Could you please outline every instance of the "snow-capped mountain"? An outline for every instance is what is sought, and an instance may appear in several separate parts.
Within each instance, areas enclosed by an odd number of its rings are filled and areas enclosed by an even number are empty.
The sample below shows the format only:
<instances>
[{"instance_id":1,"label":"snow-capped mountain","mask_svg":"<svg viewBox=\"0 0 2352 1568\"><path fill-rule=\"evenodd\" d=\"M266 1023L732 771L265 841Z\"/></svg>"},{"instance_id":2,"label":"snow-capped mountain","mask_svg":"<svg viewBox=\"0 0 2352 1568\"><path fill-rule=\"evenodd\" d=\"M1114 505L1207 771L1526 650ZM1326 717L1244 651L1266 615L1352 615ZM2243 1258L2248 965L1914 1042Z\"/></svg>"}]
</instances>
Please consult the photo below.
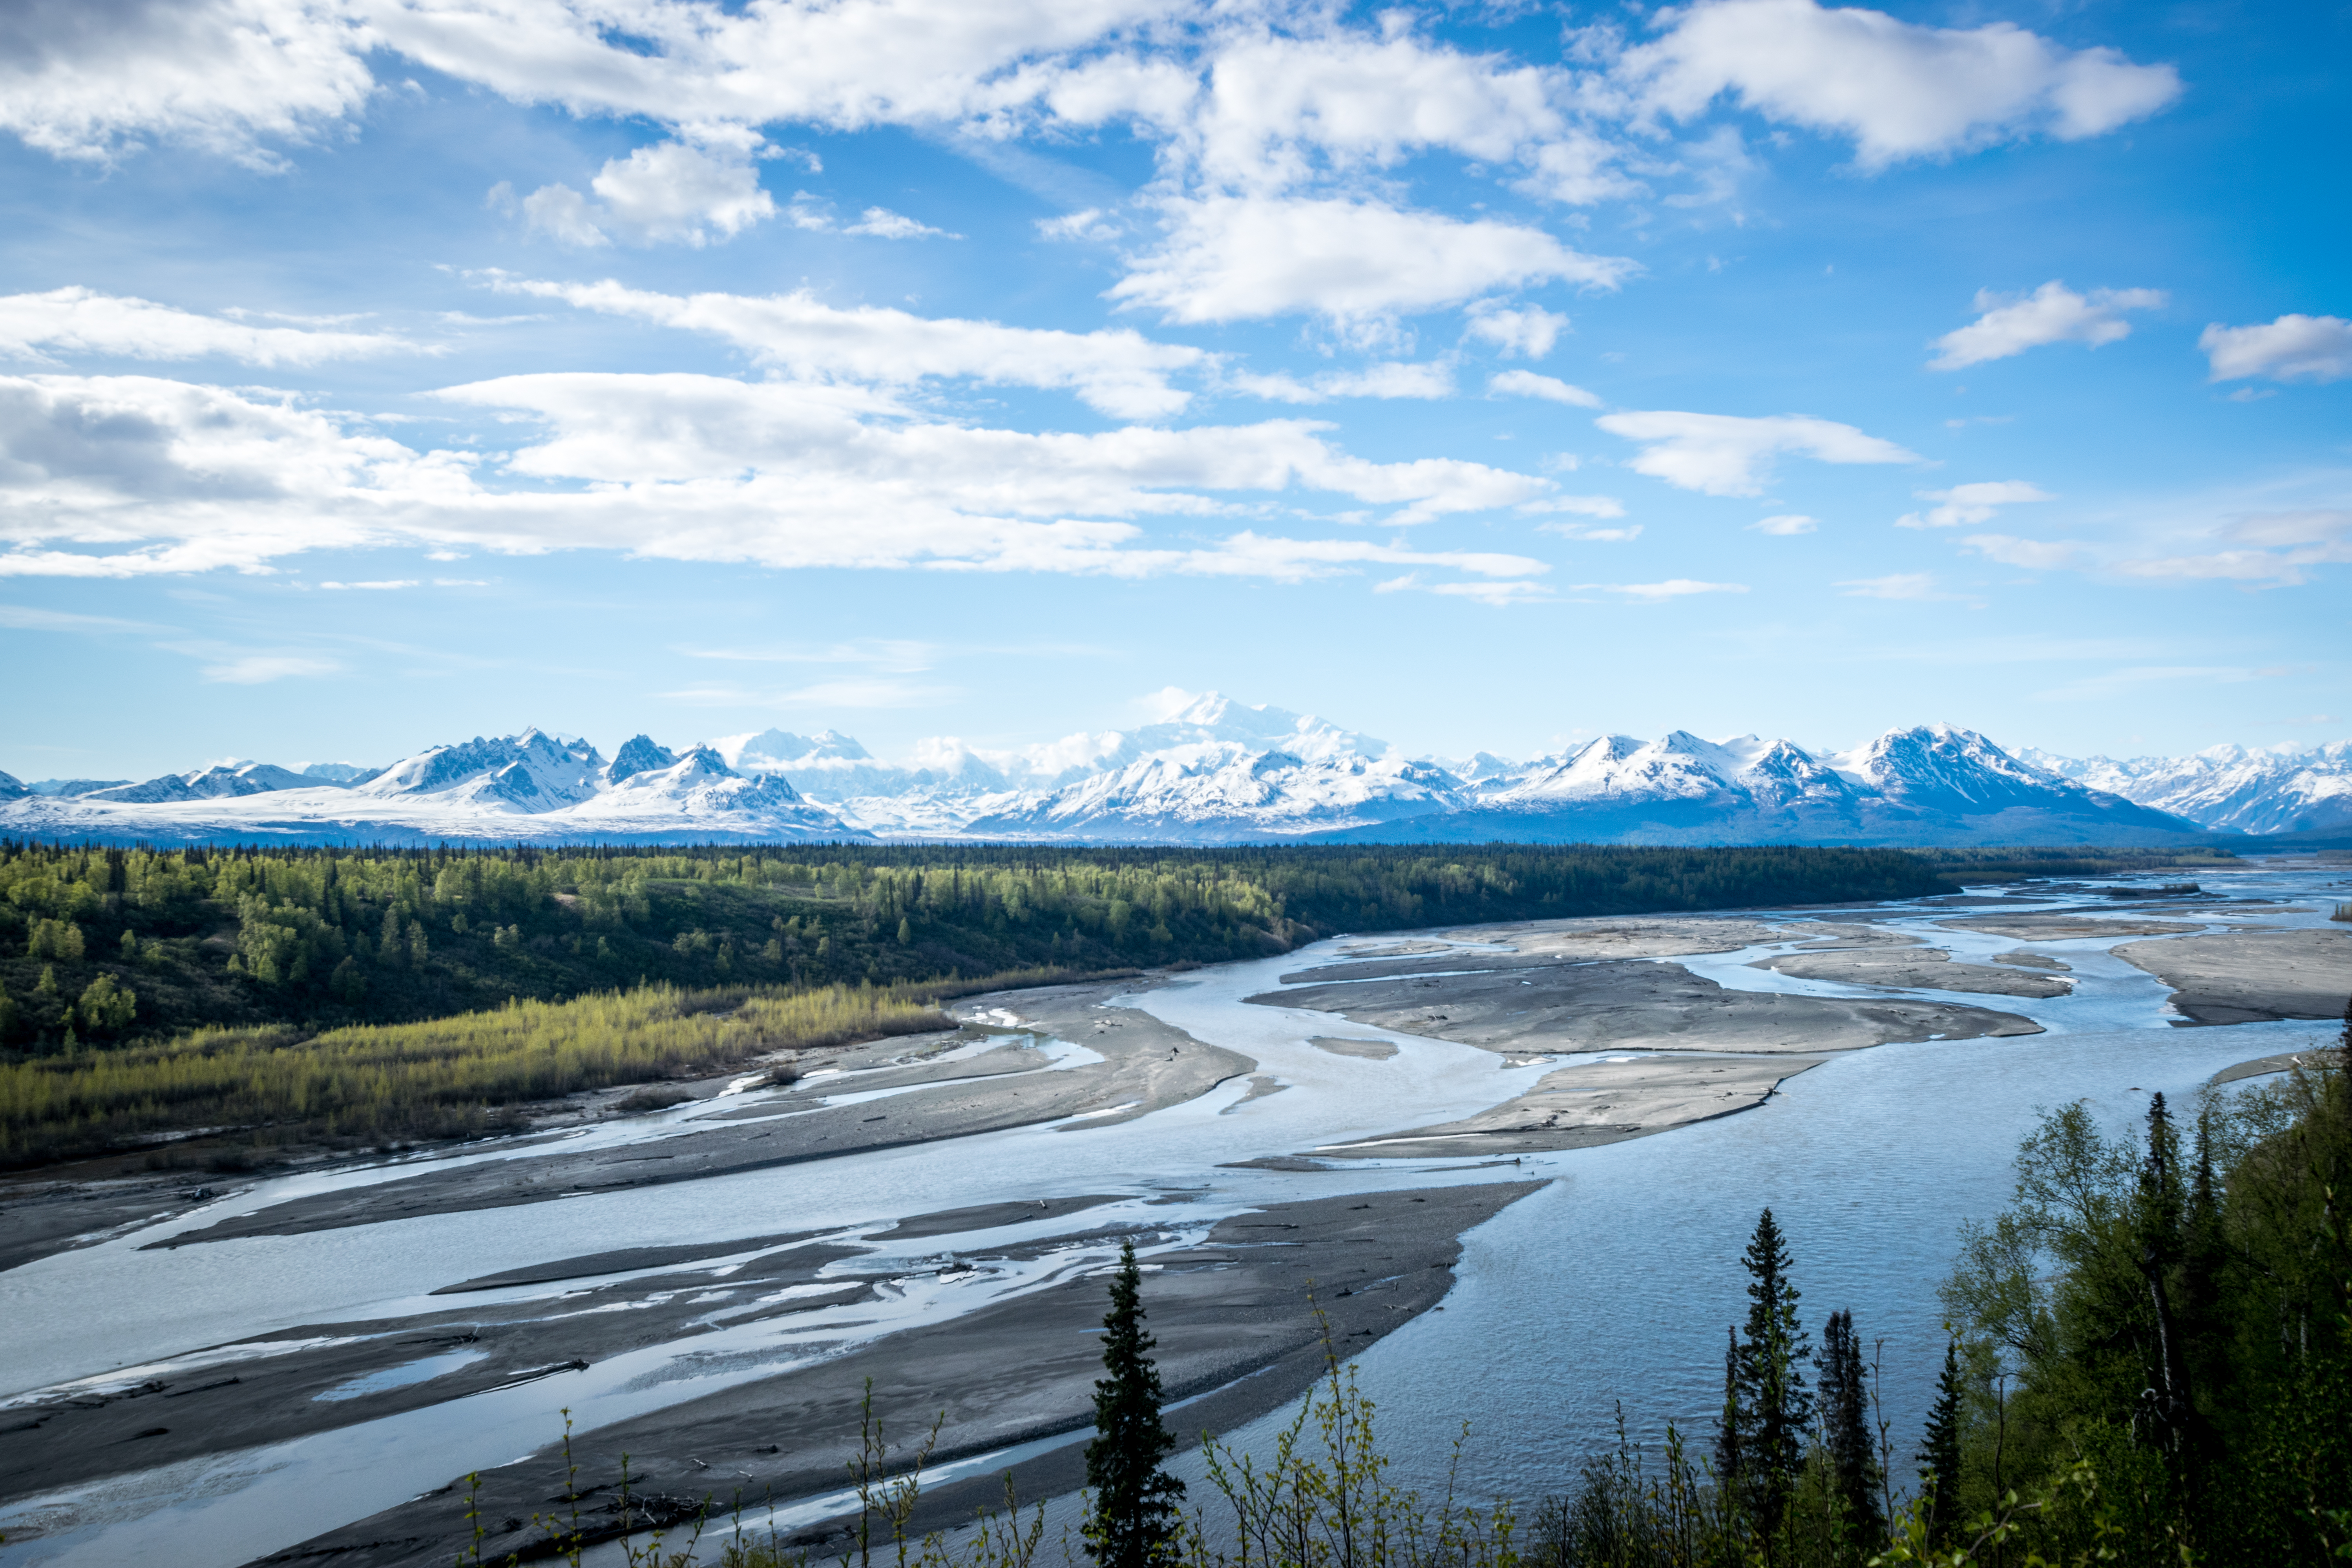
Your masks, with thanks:
<instances>
[{"instance_id":1,"label":"snow-capped mountain","mask_svg":"<svg viewBox=\"0 0 2352 1568\"><path fill-rule=\"evenodd\" d=\"M257 838L299 842L679 842L867 839L872 836L803 799L781 774L745 777L708 747L675 753L640 735L625 743L609 763L589 743L531 731L426 749L374 773L353 768L354 784L343 784L265 764L205 770L74 797L41 797L0 774L0 832L42 837L168 842Z\"/></svg>"},{"instance_id":2,"label":"snow-capped mountain","mask_svg":"<svg viewBox=\"0 0 2352 1568\"><path fill-rule=\"evenodd\" d=\"M2193 820L2205 826L2254 834L2352 831L2352 742L2337 742L2306 748L2218 746L2180 758L2142 757L2121 762L2099 756L2077 760L2025 751L2019 755L2040 769Z\"/></svg>"},{"instance_id":3,"label":"snow-capped mountain","mask_svg":"<svg viewBox=\"0 0 2352 1568\"><path fill-rule=\"evenodd\" d=\"M2352 742L2298 750L2221 748L2181 759L2075 759L2001 748L1977 732L1939 724L1896 730L1841 753L1750 734L1713 741L1678 731L1654 740L1612 735L1522 762L1483 751L1462 762L1410 757L1381 741L1317 718L1211 695L1175 700L1150 723L1000 751L946 737L923 742L902 762L879 759L848 735L767 730L672 750L639 734L606 758L588 742L534 731L429 748L375 771L347 764L224 763L130 785L94 781L72 795L0 774L0 834L170 841L267 837L347 842L464 840L638 841L971 838L1079 842L1447 841L1894 844L2089 843L2163 845L2250 834L2352 828Z\"/></svg>"}]
</instances>

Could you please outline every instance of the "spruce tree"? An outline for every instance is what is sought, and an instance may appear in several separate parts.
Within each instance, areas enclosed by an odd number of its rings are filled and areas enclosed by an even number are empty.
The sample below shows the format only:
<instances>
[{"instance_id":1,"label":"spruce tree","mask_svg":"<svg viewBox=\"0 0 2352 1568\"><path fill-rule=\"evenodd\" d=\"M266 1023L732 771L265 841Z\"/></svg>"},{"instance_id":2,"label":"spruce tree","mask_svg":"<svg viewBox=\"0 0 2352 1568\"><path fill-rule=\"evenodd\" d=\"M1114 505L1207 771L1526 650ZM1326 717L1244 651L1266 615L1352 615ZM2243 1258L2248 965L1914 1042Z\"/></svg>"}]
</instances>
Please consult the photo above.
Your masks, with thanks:
<instances>
[{"instance_id":1,"label":"spruce tree","mask_svg":"<svg viewBox=\"0 0 2352 1568\"><path fill-rule=\"evenodd\" d=\"M1959 1518L1960 1452L1962 1400L1962 1382L1955 1339L1948 1342L1947 1354L1925 1430L1918 1474L1927 1500L1930 1544L1945 1544Z\"/></svg>"},{"instance_id":2,"label":"spruce tree","mask_svg":"<svg viewBox=\"0 0 2352 1568\"><path fill-rule=\"evenodd\" d=\"M1085 1551L1103 1568L1150 1568L1172 1560L1180 1500L1185 1486L1161 1466L1177 1441L1161 1422L1162 1389L1151 1352L1157 1342L1143 1328L1145 1313L1140 1302L1140 1273L1131 1241L1123 1242L1120 1265L1110 1285L1110 1309L1104 1321L1104 1365L1110 1375L1096 1382L1096 1436L1086 1451L1087 1484L1094 1495L1085 1531Z\"/></svg>"},{"instance_id":3,"label":"spruce tree","mask_svg":"<svg viewBox=\"0 0 2352 1568\"><path fill-rule=\"evenodd\" d=\"M1744 1439L1746 1421L1740 1400L1739 1374L1740 1360L1737 1327L1728 1327L1724 1375L1724 1405L1718 1423L1714 1466L1716 1476L1727 1496L1734 1495L1745 1464Z\"/></svg>"},{"instance_id":4,"label":"spruce tree","mask_svg":"<svg viewBox=\"0 0 2352 1568\"><path fill-rule=\"evenodd\" d=\"M1853 1538L1874 1549L1885 1538L1885 1522L1879 1499L1879 1473L1870 1435L1867 1375L1850 1311L1833 1311L1826 1323L1819 1368L1824 1443L1835 1493L1843 1504L1846 1524Z\"/></svg>"},{"instance_id":5,"label":"spruce tree","mask_svg":"<svg viewBox=\"0 0 2352 1568\"><path fill-rule=\"evenodd\" d=\"M1776 1531L1803 1464L1805 1441L1813 1405L1801 1369L1811 1355L1810 1340L1798 1315L1800 1294L1789 1279L1791 1259L1769 1206L1763 1209L1742 1260L1750 1276L1748 1317L1739 1346L1736 1384L1742 1435L1742 1487L1766 1534Z\"/></svg>"}]
</instances>

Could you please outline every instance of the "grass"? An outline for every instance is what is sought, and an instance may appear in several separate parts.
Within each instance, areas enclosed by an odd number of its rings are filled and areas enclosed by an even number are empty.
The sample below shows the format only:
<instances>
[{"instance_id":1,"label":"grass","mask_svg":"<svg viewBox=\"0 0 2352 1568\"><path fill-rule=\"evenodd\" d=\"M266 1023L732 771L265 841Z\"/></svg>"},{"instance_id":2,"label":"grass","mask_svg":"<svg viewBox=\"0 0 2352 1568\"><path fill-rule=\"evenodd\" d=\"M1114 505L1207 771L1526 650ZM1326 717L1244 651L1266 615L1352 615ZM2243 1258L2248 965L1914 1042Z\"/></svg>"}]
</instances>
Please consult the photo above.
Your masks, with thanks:
<instances>
[{"instance_id":1,"label":"grass","mask_svg":"<svg viewBox=\"0 0 2352 1568\"><path fill-rule=\"evenodd\" d=\"M501 1108L625 1083L709 1072L778 1051L810 1049L950 1026L934 1005L943 988L832 984L798 990L647 986L553 1003L527 1001L423 1023L343 1027L306 1038L290 1026L198 1030L165 1044L0 1065L0 1163L22 1166L100 1152L160 1134L230 1128L265 1142L464 1136L499 1124Z\"/></svg>"}]
</instances>

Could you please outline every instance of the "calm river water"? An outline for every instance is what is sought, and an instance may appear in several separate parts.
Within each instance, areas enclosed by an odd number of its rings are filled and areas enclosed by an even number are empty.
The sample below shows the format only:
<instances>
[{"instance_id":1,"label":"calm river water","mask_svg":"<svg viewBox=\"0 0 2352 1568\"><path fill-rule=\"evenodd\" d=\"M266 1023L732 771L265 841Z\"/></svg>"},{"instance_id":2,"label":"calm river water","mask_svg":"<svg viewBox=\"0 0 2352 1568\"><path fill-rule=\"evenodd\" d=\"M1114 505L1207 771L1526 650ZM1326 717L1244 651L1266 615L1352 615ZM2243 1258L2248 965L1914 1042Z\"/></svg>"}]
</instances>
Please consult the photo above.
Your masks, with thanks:
<instances>
[{"instance_id":1,"label":"calm river water","mask_svg":"<svg viewBox=\"0 0 2352 1568\"><path fill-rule=\"evenodd\" d=\"M1362 1139L1487 1108L1547 1070L1499 1068L1493 1053L1399 1034L1388 1061L1339 1058L1305 1045L1331 1016L1242 1003L1338 946L1197 972L1131 1002L1202 1039L1248 1054L1291 1087L1236 1108L1244 1086L1082 1135L1037 1127L668 1186L307 1234L142 1252L157 1237L319 1190L409 1174L415 1163L264 1183L228 1204L0 1274L0 1320L10 1325L0 1395L142 1377L257 1331L441 1310L436 1287L528 1263L625 1247L860 1224L995 1200L1116 1191L1159 1202L1150 1218L1196 1232L1255 1203L1442 1182L1555 1178L1473 1234L1446 1303L1363 1352L1357 1366L1413 1480L1429 1485L1465 1418L1474 1425L1464 1474L1473 1491L1532 1495L1567 1485L1577 1458L1608 1438L1618 1401L1637 1436L1654 1436L1669 1417L1703 1443L1718 1400L1724 1326L1743 1311L1738 1253L1761 1205L1770 1204L1788 1233L1809 1323L1850 1308L1864 1342L1884 1339L1885 1403L1899 1445L1914 1442L1944 1341L1934 1288L1949 1266L1956 1226L2006 1202L2009 1157L2041 1110L2080 1099L2118 1129L2141 1116L2152 1090L2186 1102L2217 1069L2327 1037L2319 1024L2176 1028L2160 983L2109 954L2110 941L2032 942L2073 966L2074 993L2043 1001L1918 992L2032 1016L2042 1036L1884 1046L1842 1056L1793 1079L1758 1110L1618 1145L1542 1156L1498 1171L1461 1161L1384 1161L1330 1174L1226 1170L1224 1163ZM281 1445L154 1470L0 1506L1 1562L226 1568L541 1446L569 1405L584 1428L802 1363L915 1318L932 1321L1058 1276L1044 1266L953 1282L913 1271L880 1323L870 1302L849 1318L823 1310L614 1358L590 1370ZM2276 868L2206 878L2210 891L2288 904L2205 910L2206 928L2312 926L2344 892L2340 871ZM1746 967L1765 948L1675 960L1731 988L1884 995ZM2021 945L1930 923L1964 911L1896 905L1880 912L1964 960ZM583 1135L618 1142L670 1131L688 1109ZM966 1247L931 1237L909 1254Z\"/></svg>"}]
</instances>

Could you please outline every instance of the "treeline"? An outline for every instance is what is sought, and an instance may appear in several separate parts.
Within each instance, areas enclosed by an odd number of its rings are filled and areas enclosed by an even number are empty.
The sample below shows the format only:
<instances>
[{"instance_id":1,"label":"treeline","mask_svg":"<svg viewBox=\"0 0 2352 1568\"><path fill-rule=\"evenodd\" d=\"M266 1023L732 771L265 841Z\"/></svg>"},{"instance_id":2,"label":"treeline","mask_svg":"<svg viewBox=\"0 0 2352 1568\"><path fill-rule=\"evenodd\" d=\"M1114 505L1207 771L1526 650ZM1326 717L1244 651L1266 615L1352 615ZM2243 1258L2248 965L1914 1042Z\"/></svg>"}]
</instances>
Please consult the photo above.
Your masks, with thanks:
<instances>
[{"instance_id":1,"label":"treeline","mask_svg":"<svg viewBox=\"0 0 2352 1568\"><path fill-rule=\"evenodd\" d=\"M1745 1256L1750 1307L1726 1343L1723 1409L1704 1455L1671 1426L1657 1455L1624 1439L1537 1515L1531 1555L1558 1568L1862 1568L1865 1564L2116 1563L2129 1568L2260 1568L2352 1559L2352 1006L2336 1050L2316 1052L2274 1086L2203 1100L2186 1129L2157 1095L2138 1137L2105 1135L2079 1103L2051 1112L2020 1147L2014 1204L1991 1222L1963 1227L1961 1258L1940 1295L1955 1331L1925 1431L1899 1441L1879 1417L1875 1357L1849 1313L1831 1312L1815 1344L1801 1318L1791 1258L1768 1208Z\"/></svg>"},{"instance_id":2,"label":"treeline","mask_svg":"<svg viewBox=\"0 0 2352 1568\"><path fill-rule=\"evenodd\" d=\"M287 1026L203 1030L169 1043L0 1064L0 1165L37 1163L105 1151L158 1132L199 1128L233 1130L239 1152L296 1142L328 1144L473 1135L504 1126L501 1108L683 1071L705 1074L775 1053L951 1027L932 1005L933 989L828 985L784 994L655 986L550 1004L524 999L497 1009L412 1025L346 1026L307 1039Z\"/></svg>"},{"instance_id":3,"label":"treeline","mask_svg":"<svg viewBox=\"0 0 2352 1568\"><path fill-rule=\"evenodd\" d=\"M1082 970L1262 956L1328 933L1454 923L1916 897L1950 889L1938 859L1880 849L1495 847L1484 849L1311 847L1203 850L868 847L404 850L79 847L0 841L0 1053L47 1055L125 1046L205 1026L321 1028L406 1021L657 983L695 990L732 985L880 985L1038 968Z\"/></svg>"}]
</instances>

